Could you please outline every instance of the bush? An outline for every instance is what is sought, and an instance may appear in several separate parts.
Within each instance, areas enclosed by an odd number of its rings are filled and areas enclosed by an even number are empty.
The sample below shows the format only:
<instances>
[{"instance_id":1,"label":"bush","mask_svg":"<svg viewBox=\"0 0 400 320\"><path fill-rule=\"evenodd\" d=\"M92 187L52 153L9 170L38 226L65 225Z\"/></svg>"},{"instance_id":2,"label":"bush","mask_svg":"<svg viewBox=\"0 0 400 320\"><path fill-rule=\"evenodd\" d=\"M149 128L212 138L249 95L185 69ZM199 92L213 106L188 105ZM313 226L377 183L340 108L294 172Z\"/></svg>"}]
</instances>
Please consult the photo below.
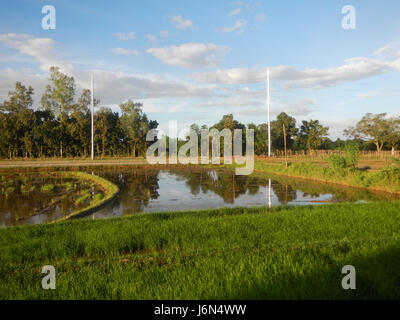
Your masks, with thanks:
<instances>
[{"instance_id":1,"label":"bush","mask_svg":"<svg viewBox=\"0 0 400 320\"><path fill-rule=\"evenodd\" d=\"M333 170L338 171L343 170L347 168L347 163L345 157L338 155L333 155L327 158L329 165Z\"/></svg>"},{"instance_id":2,"label":"bush","mask_svg":"<svg viewBox=\"0 0 400 320\"><path fill-rule=\"evenodd\" d=\"M346 143L343 149L344 153L344 155L343 156L339 155L335 155L331 156L328 158L328 162L331 168L336 171L349 170L355 170L358 156L359 148L358 144L352 143Z\"/></svg>"}]
</instances>

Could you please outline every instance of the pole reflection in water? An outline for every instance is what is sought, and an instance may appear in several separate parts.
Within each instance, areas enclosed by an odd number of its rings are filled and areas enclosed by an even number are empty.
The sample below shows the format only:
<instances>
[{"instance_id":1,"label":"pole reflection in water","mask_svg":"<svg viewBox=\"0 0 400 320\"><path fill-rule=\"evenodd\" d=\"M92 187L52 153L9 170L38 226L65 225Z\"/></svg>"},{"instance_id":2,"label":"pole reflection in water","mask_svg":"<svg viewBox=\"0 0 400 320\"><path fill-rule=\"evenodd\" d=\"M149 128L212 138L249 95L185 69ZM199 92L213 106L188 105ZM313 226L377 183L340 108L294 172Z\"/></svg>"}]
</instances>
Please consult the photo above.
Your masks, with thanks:
<instances>
[{"instance_id":1,"label":"pole reflection in water","mask_svg":"<svg viewBox=\"0 0 400 320\"><path fill-rule=\"evenodd\" d=\"M271 179L269 179L269 189L268 204L268 205L270 209L272 205L271 194Z\"/></svg>"}]
</instances>

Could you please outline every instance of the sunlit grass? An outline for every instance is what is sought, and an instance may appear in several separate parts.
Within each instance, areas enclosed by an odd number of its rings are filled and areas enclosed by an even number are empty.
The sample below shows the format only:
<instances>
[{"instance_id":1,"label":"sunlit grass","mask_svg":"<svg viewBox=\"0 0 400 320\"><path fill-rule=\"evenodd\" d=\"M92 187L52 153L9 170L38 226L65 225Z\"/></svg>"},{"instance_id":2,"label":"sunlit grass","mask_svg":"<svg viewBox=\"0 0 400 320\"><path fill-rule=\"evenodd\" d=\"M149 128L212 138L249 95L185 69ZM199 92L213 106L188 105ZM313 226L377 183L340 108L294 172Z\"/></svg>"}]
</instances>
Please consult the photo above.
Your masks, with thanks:
<instances>
[{"instance_id":1,"label":"sunlit grass","mask_svg":"<svg viewBox=\"0 0 400 320\"><path fill-rule=\"evenodd\" d=\"M275 208L237 208L171 213L140 214L120 219L94 220L74 220L52 225L28 226L0 230L0 298L62 299L237 299L301 299L400 298L400 245L399 202L380 202L367 204L344 204L309 207ZM41 290L41 267L46 264L54 265L57 273L57 290ZM349 264L355 266L357 273L357 290L344 291L341 286L341 267Z\"/></svg>"}]
</instances>

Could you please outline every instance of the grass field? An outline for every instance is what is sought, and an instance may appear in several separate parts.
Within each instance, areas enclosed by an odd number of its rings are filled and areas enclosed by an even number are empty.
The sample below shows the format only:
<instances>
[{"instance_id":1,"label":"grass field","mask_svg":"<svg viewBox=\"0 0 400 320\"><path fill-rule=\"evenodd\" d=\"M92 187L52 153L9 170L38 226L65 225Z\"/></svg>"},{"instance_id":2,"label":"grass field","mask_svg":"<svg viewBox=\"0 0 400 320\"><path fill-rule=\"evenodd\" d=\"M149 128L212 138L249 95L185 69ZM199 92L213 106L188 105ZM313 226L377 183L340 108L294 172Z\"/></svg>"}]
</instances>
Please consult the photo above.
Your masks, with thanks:
<instances>
[{"instance_id":1,"label":"grass field","mask_svg":"<svg viewBox=\"0 0 400 320\"><path fill-rule=\"evenodd\" d=\"M194 212L141 214L124 218L104 220L74 220L51 225L30 226L4 229L0 230L0 299L243 299L398 299L400 295L400 234L399 214L400 202L384 202L366 204L342 204L310 207L233 209L223 209ZM41 267L48 264L56 266L57 290L42 290L41 285ZM345 291L341 286L343 265L354 265L357 273L357 289Z\"/></svg>"}]
</instances>

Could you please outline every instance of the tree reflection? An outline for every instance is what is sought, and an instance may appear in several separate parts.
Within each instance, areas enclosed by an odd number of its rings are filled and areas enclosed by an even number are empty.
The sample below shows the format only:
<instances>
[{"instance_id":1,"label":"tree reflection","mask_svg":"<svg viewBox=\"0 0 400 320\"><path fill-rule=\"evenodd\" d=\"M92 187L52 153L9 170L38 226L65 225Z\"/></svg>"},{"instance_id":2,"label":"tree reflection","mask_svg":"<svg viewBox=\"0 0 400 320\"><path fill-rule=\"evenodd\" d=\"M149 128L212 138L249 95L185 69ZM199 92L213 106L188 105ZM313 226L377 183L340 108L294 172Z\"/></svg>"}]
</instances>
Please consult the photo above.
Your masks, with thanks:
<instances>
[{"instance_id":1,"label":"tree reflection","mask_svg":"<svg viewBox=\"0 0 400 320\"><path fill-rule=\"evenodd\" d=\"M122 215L125 215L133 213L142 212L144 207L148 206L150 201L159 197L159 170L154 170L147 169L143 170L135 170L112 172L106 172L104 176L118 185L121 190L123 190L118 197L119 201L114 204L114 207L122 207L123 209Z\"/></svg>"}]
</instances>

